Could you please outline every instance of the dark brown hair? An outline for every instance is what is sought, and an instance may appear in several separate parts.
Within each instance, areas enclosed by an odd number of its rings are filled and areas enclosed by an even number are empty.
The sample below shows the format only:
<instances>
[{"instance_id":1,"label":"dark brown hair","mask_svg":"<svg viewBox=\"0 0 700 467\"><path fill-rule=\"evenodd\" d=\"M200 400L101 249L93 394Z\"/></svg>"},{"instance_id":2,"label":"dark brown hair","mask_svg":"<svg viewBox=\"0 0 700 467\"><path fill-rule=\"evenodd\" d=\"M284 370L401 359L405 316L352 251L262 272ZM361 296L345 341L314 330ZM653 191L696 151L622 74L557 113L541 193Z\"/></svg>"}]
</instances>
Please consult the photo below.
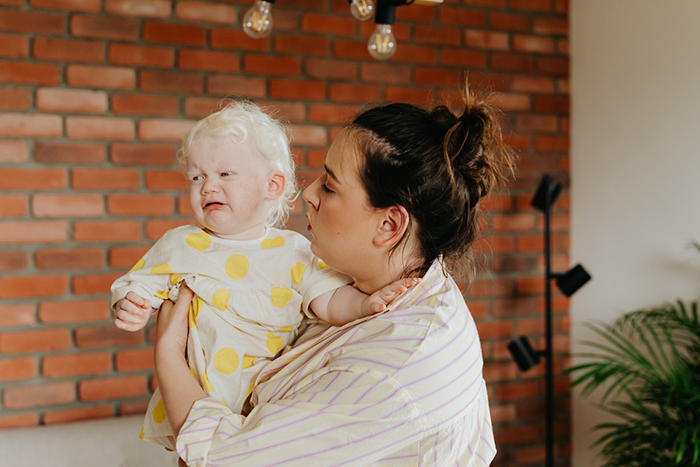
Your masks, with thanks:
<instances>
[{"instance_id":1,"label":"dark brown hair","mask_svg":"<svg viewBox=\"0 0 700 467\"><path fill-rule=\"evenodd\" d=\"M404 272L408 275L424 273L436 258L443 257L450 272L463 274L473 268L469 250L479 231L478 221L480 201L493 189L513 174L514 154L504 143L495 111L490 105L467 89L464 93L464 111L459 117L443 105L430 109L402 103L386 104L364 111L354 119L350 127L356 135L363 158L360 164L360 177L368 194L370 204L379 209L396 205L403 206L410 216L408 235L415 235L424 263ZM406 236L394 248L404 243Z\"/></svg>"}]
</instances>

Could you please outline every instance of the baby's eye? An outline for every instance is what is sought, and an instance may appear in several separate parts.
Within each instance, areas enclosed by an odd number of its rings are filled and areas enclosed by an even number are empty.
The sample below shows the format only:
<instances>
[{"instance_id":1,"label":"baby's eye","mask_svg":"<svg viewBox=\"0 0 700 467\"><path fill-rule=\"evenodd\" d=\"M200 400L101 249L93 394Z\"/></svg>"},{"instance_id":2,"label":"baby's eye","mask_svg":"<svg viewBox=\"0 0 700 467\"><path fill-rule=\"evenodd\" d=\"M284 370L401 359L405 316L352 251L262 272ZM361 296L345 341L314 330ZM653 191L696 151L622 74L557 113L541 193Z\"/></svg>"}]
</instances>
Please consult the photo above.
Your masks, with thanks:
<instances>
[{"instance_id":1,"label":"baby's eye","mask_svg":"<svg viewBox=\"0 0 700 467\"><path fill-rule=\"evenodd\" d=\"M232 175L232 172L221 172L220 175L222 177L226 177Z\"/></svg>"},{"instance_id":2,"label":"baby's eye","mask_svg":"<svg viewBox=\"0 0 700 467\"><path fill-rule=\"evenodd\" d=\"M190 177L190 181L194 182L198 182L203 180L205 178L201 175L195 175Z\"/></svg>"}]
</instances>

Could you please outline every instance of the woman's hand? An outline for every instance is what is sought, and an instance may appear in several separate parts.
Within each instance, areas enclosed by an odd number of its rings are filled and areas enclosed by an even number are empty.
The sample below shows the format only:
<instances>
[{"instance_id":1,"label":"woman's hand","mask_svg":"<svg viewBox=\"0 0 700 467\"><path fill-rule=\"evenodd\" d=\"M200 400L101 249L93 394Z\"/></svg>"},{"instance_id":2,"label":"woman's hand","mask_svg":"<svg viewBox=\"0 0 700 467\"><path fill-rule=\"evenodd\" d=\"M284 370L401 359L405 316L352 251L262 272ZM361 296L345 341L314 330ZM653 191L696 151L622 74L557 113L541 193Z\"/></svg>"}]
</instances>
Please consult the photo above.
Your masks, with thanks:
<instances>
[{"instance_id":1,"label":"woman's hand","mask_svg":"<svg viewBox=\"0 0 700 467\"><path fill-rule=\"evenodd\" d=\"M158 314L156 329L155 348L156 361L157 363L159 354L172 355L180 355L184 358L186 348L188 333L188 313L193 297L193 292L183 283L180 288L179 296L175 305L171 300L164 301Z\"/></svg>"}]
</instances>

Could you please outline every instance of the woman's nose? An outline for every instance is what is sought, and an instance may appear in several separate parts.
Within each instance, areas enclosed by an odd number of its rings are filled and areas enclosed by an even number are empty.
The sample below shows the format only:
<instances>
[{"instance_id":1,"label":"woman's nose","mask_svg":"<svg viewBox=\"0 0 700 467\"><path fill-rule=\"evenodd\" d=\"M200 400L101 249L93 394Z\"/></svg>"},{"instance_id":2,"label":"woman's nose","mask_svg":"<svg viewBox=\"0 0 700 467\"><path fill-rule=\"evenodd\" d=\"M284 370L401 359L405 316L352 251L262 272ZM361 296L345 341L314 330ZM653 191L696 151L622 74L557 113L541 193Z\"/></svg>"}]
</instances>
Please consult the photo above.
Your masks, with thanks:
<instances>
[{"instance_id":1,"label":"woman's nose","mask_svg":"<svg viewBox=\"0 0 700 467\"><path fill-rule=\"evenodd\" d=\"M317 195L318 191L318 187L320 183L320 177L318 177L303 191L302 196L303 200L310 205L315 209L319 208L318 207L318 197Z\"/></svg>"}]
</instances>

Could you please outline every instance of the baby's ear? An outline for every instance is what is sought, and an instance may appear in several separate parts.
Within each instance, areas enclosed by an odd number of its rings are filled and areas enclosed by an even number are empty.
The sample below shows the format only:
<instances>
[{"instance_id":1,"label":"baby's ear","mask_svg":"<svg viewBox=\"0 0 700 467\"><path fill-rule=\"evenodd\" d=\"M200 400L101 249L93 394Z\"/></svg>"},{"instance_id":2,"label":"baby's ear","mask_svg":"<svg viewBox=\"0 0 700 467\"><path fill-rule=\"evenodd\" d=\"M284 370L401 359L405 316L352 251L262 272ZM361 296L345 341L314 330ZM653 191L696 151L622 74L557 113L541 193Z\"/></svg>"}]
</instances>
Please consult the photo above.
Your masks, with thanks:
<instances>
[{"instance_id":1,"label":"baby's ear","mask_svg":"<svg viewBox=\"0 0 700 467\"><path fill-rule=\"evenodd\" d=\"M268 183L267 194L266 199L273 200L278 198L283 195L286 185L286 179L283 173L277 170L271 172L268 178Z\"/></svg>"}]
</instances>

